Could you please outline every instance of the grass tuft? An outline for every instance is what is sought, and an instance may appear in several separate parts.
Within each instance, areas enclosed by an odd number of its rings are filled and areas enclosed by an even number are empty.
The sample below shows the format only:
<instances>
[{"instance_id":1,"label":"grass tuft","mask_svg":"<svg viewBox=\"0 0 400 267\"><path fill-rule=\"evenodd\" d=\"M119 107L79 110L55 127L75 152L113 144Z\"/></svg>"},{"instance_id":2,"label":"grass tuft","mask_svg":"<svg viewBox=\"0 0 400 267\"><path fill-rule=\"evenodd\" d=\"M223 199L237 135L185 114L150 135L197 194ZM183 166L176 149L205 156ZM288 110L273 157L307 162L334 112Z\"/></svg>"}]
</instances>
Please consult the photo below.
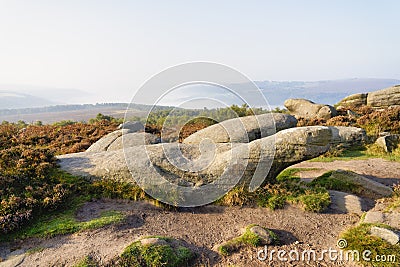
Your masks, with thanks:
<instances>
[{"instance_id":1,"label":"grass tuft","mask_svg":"<svg viewBox=\"0 0 400 267\"><path fill-rule=\"evenodd\" d=\"M262 241L260 237L256 234L250 231L251 227L258 226L255 224L251 224L246 227L244 233L240 236L230 240L219 246L218 247L217 249L220 254L224 256L228 256L235 252L236 252L241 248L246 246L250 246L255 247L262 245ZM267 231L268 231L273 241L273 244L278 244L279 240L278 236L272 231L266 228L263 228Z\"/></svg>"},{"instance_id":2,"label":"grass tuft","mask_svg":"<svg viewBox=\"0 0 400 267\"><path fill-rule=\"evenodd\" d=\"M190 261L194 258L195 254L189 249L185 247L181 246L176 246L172 245L172 239L168 238L160 237L156 237L164 240L168 243L165 245L142 245L140 240L134 242L127 247L125 249L121 255L119 262L119 266L128 267L140 267L144 266L153 267L163 266L168 267L174 267L187 266Z\"/></svg>"}]
</instances>

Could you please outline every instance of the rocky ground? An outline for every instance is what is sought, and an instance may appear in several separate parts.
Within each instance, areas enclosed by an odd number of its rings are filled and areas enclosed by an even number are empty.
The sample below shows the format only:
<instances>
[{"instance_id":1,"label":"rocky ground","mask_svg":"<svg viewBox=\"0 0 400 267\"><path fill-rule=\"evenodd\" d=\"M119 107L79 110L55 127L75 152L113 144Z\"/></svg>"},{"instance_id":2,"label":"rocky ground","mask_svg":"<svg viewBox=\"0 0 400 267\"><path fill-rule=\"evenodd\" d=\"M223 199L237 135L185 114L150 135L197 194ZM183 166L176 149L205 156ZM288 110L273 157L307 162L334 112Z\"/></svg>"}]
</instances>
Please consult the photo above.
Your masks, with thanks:
<instances>
[{"instance_id":1,"label":"rocky ground","mask_svg":"<svg viewBox=\"0 0 400 267\"><path fill-rule=\"evenodd\" d=\"M339 233L345 229L355 224L360 220L360 216L355 214L336 214L332 209L322 214L306 212L297 207L289 206L282 210L272 211L266 208L234 207L224 207L212 205L205 207L167 211L145 202L136 202L104 199L85 204L76 215L79 220L89 220L98 216L102 211L111 210L121 211L127 216L127 220L123 223L102 228L48 239L33 239L22 241L17 241L2 247L3 252L18 249L26 250L34 248L40 248L38 252L26 256L20 266L71 266L83 257L90 255L101 262L105 263L113 259L117 255L129 244L141 236L154 235L162 235L182 239L199 255L196 261L197 266L336 266L338 262L334 263L329 261L315 262L282 262L275 258L272 262L257 260L257 252L260 248L247 248L227 257L220 256L215 251L216 245L239 235L241 230L247 225L254 223L272 230L277 233L282 243L278 246L270 246L269 250L278 249L303 251L309 249L320 251L324 249L335 248ZM373 179L388 185L400 180L399 163L378 159L326 162L303 162L293 167L300 168L315 168L311 171L305 171L299 174L304 178L311 178L329 170L348 169L361 174L367 174ZM347 266L351 263L338 263Z\"/></svg>"},{"instance_id":2,"label":"rocky ground","mask_svg":"<svg viewBox=\"0 0 400 267\"><path fill-rule=\"evenodd\" d=\"M185 240L194 251L199 255L198 262L199 266L226 266L233 264L240 266L291 266L275 260L273 265L268 262L262 262L257 259L257 251L261 248L245 249L228 257L221 257L213 250L214 246L239 235L242 228L249 224L254 223L267 227L276 232L282 241L282 245L269 248L272 249L296 249L300 251L312 248L318 250L331 248L336 248L337 236L342 230L358 221L359 217L355 215L339 214L319 214L305 212L296 207L288 207L282 210L272 211L266 208L246 208L210 206L192 209L186 209L179 211L165 211L144 202L132 202L112 200L101 200L88 203L76 215L81 219L91 219L104 210L121 210L129 217L125 223L94 230L44 240L34 239L13 244L14 248L18 247L25 249L39 247L44 249L43 251L27 255L20 266L71 266L85 256L90 255L103 262L107 262L123 251L126 246L141 236L154 235L162 235ZM334 266L327 262L321 266ZM311 266L317 266L318 262L310 263Z\"/></svg>"}]
</instances>

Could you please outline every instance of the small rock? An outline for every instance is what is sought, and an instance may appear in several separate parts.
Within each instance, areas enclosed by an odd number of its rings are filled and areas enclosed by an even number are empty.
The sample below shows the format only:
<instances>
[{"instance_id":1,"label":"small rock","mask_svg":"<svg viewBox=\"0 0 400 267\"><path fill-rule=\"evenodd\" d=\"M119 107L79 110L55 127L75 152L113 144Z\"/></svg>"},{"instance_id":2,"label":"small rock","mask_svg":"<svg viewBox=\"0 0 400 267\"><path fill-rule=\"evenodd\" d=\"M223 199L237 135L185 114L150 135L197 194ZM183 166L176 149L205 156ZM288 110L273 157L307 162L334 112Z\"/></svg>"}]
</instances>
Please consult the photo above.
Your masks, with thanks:
<instances>
[{"instance_id":1,"label":"small rock","mask_svg":"<svg viewBox=\"0 0 400 267\"><path fill-rule=\"evenodd\" d=\"M370 211L368 212L367 212L363 221L363 223L384 223L385 219L385 215L382 212L378 211Z\"/></svg>"},{"instance_id":2,"label":"small rock","mask_svg":"<svg viewBox=\"0 0 400 267\"><path fill-rule=\"evenodd\" d=\"M377 139L375 143L377 145L385 150L385 151L390 153L391 152L395 149L397 148L400 143L400 135L398 134L387 134L389 135L382 136Z\"/></svg>"},{"instance_id":3,"label":"small rock","mask_svg":"<svg viewBox=\"0 0 400 267\"><path fill-rule=\"evenodd\" d=\"M140 240L141 244L145 246L162 245L168 245L168 244L165 240L158 238L145 238Z\"/></svg>"},{"instance_id":4,"label":"small rock","mask_svg":"<svg viewBox=\"0 0 400 267\"><path fill-rule=\"evenodd\" d=\"M400 240L400 238L399 234L389 229L374 226L374 227L371 228L371 235L381 238L393 245L397 244Z\"/></svg>"},{"instance_id":5,"label":"small rock","mask_svg":"<svg viewBox=\"0 0 400 267\"><path fill-rule=\"evenodd\" d=\"M261 240L262 245L269 245L273 243L274 242L274 238L272 237L270 232L267 230L259 226L254 226L250 228L250 232L251 232L257 235Z\"/></svg>"},{"instance_id":6,"label":"small rock","mask_svg":"<svg viewBox=\"0 0 400 267\"><path fill-rule=\"evenodd\" d=\"M362 213L367 210L366 209L364 201L360 198L354 195L342 192L330 190L329 192L331 199L331 203L329 207L330 209L339 213L350 214L355 214L362 215Z\"/></svg>"}]
</instances>

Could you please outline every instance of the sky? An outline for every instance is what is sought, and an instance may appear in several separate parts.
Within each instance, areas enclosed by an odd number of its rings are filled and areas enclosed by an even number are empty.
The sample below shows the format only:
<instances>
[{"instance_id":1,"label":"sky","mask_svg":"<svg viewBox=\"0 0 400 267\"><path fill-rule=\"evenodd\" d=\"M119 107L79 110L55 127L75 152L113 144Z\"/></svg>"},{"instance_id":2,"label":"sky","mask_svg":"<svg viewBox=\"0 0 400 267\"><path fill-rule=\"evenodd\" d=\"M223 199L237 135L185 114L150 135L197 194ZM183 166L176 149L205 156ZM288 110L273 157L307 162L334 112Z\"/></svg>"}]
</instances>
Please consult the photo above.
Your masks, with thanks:
<instances>
[{"instance_id":1,"label":"sky","mask_svg":"<svg viewBox=\"0 0 400 267\"><path fill-rule=\"evenodd\" d=\"M400 79L400 21L398 17L400 1L356 1L207 1L92 1L88 0L50 1L11 1L0 1L0 84L55 88L74 88L95 94L100 102L129 102L136 90L149 78L168 67L186 62L197 61L209 61L228 65L240 71L253 80L326 80L359 77Z\"/></svg>"}]
</instances>

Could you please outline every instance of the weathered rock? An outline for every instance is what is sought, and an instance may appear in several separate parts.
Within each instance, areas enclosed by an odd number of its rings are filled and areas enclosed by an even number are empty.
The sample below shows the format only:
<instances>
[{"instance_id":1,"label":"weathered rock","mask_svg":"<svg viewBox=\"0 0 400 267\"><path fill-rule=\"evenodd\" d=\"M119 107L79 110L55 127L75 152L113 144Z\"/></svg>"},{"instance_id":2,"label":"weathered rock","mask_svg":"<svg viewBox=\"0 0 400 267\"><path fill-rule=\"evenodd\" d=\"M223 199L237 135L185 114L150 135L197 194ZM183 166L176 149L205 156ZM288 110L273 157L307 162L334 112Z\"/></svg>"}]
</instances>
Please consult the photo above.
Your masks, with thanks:
<instances>
[{"instance_id":1,"label":"weathered rock","mask_svg":"<svg viewBox=\"0 0 400 267\"><path fill-rule=\"evenodd\" d=\"M142 131L144 130L144 125L139 121L134 121L132 122L128 121L123 123L118 126L118 129L127 129L131 133Z\"/></svg>"},{"instance_id":2,"label":"weathered rock","mask_svg":"<svg viewBox=\"0 0 400 267\"><path fill-rule=\"evenodd\" d=\"M345 107L359 107L363 106L367 104L367 98L368 94L366 93L357 93L359 94L354 94L346 97L339 101L338 105Z\"/></svg>"},{"instance_id":3,"label":"weathered rock","mask_svg":"<svg viewBox=\"0 0 400 267\"><path fill-rule=\"evenodd\" d=\"M362 188L362 192L360 192L360 195L374 199L390 196L392 195L393 191L391 188L360 175L351 171L347 171L339 169L331 172L329 177L335 179L346 182L352 183Z\"/></svg>"},{"instance_id":4,"label":"weathered rock","mask_svg":"<svg viewBox=\"0 0 400 267\"><path fill-rule=\"evenodd\" d=\"M367 105L376 108L381 108L393 106L399 106L400 104L400 85L398 85L391 87L387 88L377 91L369 93L368 92L367 101Z\"/></svg>"},{"instance_id":5,"label":"weathered rock","mask_svg":"<svg viewBox=\"0 0 400 267\"><path fill-rule=\"evenodd\" d=\"M116 139L129 132L129 130L125 129L121 130L118 130L110 133L100 139L89 147L86 151L87 152L93 153L98 152L107 151L108 148Z\"/></svg>"},{"instance_id":6,"label":"weathered rock","mask_svg":"<svg viewBox=\"0 0 400 267\"><path fill-rule=\"evenodd\" d=\"M385 151L390 153L391 152L395 149L397 148L400 143L400 134L387 134L383 136L382 136L377 139L375 143L380 147L384 149Z\"/></svg>"},{"instance_id":7,"label":"weathered rock","mask_svg":"<svg viewBox=\"0 0 400 267\"><path fill-rule=\"evenodd\" d=\"M392 206L393 202L386 199L381 199L383 200L378 200L374 208L368 211L365 216L362 222L367 223L380 223L388 225L393 228L398 229L400 230L400 207L396 207L396 205Z\"/></svg>"},{"instance_id":8,"label":"weathered rock","mask_svg":"<svg viewBox=\"0 0 400 267\"><path fill-rule=\"evenodd\" d=\"M365 223L383 223L385 222L385 218L386 216L383 212L379 211L368 211L365 216L362 222Z\"/></svg>"},{"instance_id":9,"label":"weathered rock","mask_svg":"<svg viewBox=\"0 0 400 267\"><path fill-rule=\"evenodd\" d=\"M357 196L343 192L330 190L329 192L331 199L331 203L329 207L329 209L339 213L345 213L362 215L364 211L366 211L368 208L362 198L360 198Z\"/></svg>"},{"instance_id":10,"label":"weathered rock","mask_svg":"<svg viewBox=\"0 0 400 267\"><path fill-rule=\"evenodd\" d=\"M337 112L335 108L329 105L317 104L309 100L303 99L289 99L284 102L284 106L288 109L291 114L296 116L296 117L309 119L318 118L325 119L329 119L337 115Z\"/></svg>"},{"instance_id":11,"label":"weathered rock","mask_svg":"<svg viewBox=\"0 0 400 267\"><path fill-rule=\"evenodd\" d=\"M158 137L152 134L143 132L141 133L128 133L121 136L116 139L108 146L107 151L112 151L121 149L124 147L131 147L143 145L148 144L156 144L160 141Z\"/></svg>"},{"instance_id":12,"label":"weathered rock","mask_svg":"<svg viewBox=\"0 0 400 267\"><path fill-rule=\"evenodd\" d=\"M297 121L293 116L279 113L272 113L270 114L265 114L254 116L249 116L232 119L224 121L201 130L191 135L184 140L183 143L190 144L197 144L206 139L210 139L216 143L243 143L250 142L257 139L272 135L281 130L294 127L297 125Z\"/></svg>"},{"instance_id":13,"label":"weathered rock","mask_svg":"<svg viewBox=\"0 0 400 267\"><path fill-rule=\"evenodd\" d=\"M271 230L266 230L266 229L257 225L256 226L252 226L249 230L251 232L255 234L259 237L261 245L268 245L273 244L275 240L270 231Z\"/></svg>"},{"instance_id":14,"label":"weathered rock","mask_svg":"<svg viewBox=\"0 0 400 267\"><path fill-rule=\"evenodd\" d=\"M366 133L364 129L359 128L355 127L335 126L336 127L331 127L331 129L333 136L333 143L340 144L347 146L361 145L362 143L366 141Z\"/></svg>"},{"instance_id":15,"label":"weathered rock","mask_svg":"<svg viewBox=\"0 0 400 267\"><path fill-rule=\"evenodd\" d=\"M159 175L173 183L182 185L182 179L194 184L208 184L220 178L222 173L226 174L226 184L236 184L235 179L241 179L242 183L248 185L253 189L275 180L276 176L284 169L293 164L316 157L326 152L334 141L332 130L336 127L315 126L285 129L274 135L256 140L249 143L219 143L215 144L204 142L200 144L180 144L176 143L151 145L125 148L124 150L106 151L95 153L84 152L59 156L59 164L62 169L74 175L84 176L88 177L113 179L134 182L133 177L150 180ZM127 161L131 169L128 169Z\"/></svg>"},{"instance_id":16,"label":"weathered rock","mask_svg":"<svg viewBox=\"0 0 400 267\"><path fill-rule=\"evenodd\" d=\"M393 245L398 244L400 240L400 238L399 233L396 232L389 229L384 228L380 227L373 226L371 229L371 235L381 238L386 241Z\"/></svg>"}]
</instances>

